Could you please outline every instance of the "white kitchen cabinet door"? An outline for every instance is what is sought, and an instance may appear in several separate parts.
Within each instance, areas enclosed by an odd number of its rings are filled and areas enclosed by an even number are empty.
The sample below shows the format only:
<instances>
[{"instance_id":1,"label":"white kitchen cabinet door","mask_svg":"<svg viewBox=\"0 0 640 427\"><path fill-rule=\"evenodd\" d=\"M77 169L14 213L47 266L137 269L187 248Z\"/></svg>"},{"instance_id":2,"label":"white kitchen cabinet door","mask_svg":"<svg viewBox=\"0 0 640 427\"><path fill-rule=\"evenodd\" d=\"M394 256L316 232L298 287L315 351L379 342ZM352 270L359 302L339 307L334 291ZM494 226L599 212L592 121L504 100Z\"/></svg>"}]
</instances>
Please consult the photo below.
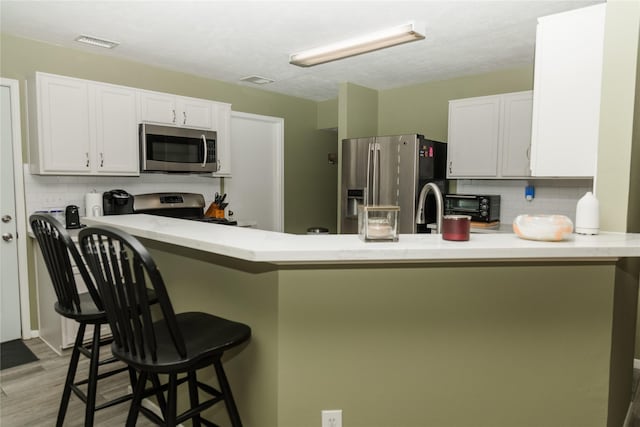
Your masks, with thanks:
<instances>
[{"instance_id":1,"label":"white kitchen cabinet door","mask_svg":"<svg viewBox=\"0 0 640 427\"><path fill-rule=\"evenodd\" d=\"M30 109L35 110L37 116L32 124L38 128L33 128L30 142L33 155L31 161L31 168L34 173L90 173L91 135L89 118L90 106L87 82L81 80L57 76L40 74L31 86L38 101L30 103Z\"/></svg>"},{"instance_id":2,"label":"white kitchen cabinet door","mask_svg":"<svg viewBox=\"0 0 640 427\"><path fill-rule=\"evenodd\" d=\"M448 156L448 165L447 176L451 178L474 177L496 177L498 170L498 146L500 127L500 110L501 100L500 96L488 96L449 101Z\"/></svg>"},{"instance_id":3,"label":"white kitchen cabinet door","mask_svg":"<svg viewBox=\"0 0 640 427\"><path fill-rule=\"evenodd\" d=\"M139 174L138 122L137 115L137 97L134 89L109 85L93 84L96 108L96 126L95 163L93 169L98 174L116 175L120 174L133 175Z\"/></svg>"},{"instance_id":4,"label":"white kitchen cabinet door","mask_svg":"<svg viewBox=\"0 0 640 427\"><path fill-rule=\"evenodd\" d=\"M177 124L181 126L193 128L212 129L214 115L212 102L200 99L184 97L177 97L176 102L176 109L178 113Z\"/></svg>"},{"instance_id":5,"label":"white kitchen cabinet door","mask_svg":"<svg viewBox=\"0 0 640 427\"><path fill-rule=\"evenodd\" d=\"M140 96L141 120L145 122L161 124L176 125L177 123L176 98L175 95L167 94L158 92L144 91L139 91Z\"/></svg>"},{"instance_id":6,"label":"white kitchen cabinet door","mask_svg":"<svg viewBox=\"0 0 640 427\"><path fill-rule=\"evenodd\" d=\"M501 177L525 177L530 176L530 158L531 136L532 108L532 91L512 93L503 95L502 99L503 105L502 124L501 163Z\"/></svg>"},{"instance_id":7,"label":"white kitchen cabinet door","mask_svg":"<svg viewBox=\"0 0 640 427\"><path fill-rule=\"evenodd\" d=\"M207 100L187 97L183 97L165 93L148 91L139 91L140 95L141 115L141 120L145 122L192 128L212 129L214 120L213 103Z\"/></svg>"},{"instance_id":8,"label":"white kitchen cabinet door","mask_svg":"<svg viewBox=\"0 0 640 427\"><path fill-rule=\"evenodd\" d=\"M212 175L218 177L227 177L231 176L231 158L232 154L231 145L231 104L219 103L213 103L213 115L215 122L211 125L216 132L217 138L217 148L216 152L218 165L217 171Z\"/></svg>"},{"instance_id":9,"label":"white kitchen cabinet door","mask_svg":"<svg viewBox=\"0 0 640 427\"><path fill-rule=\"evenodd\" d=\"M592 6L545 17L538 19L534 72L534 81L531 167L533 176L591 177L595 176L598 146L604 31L606 4Z\"/></svg>"}]
</instances>

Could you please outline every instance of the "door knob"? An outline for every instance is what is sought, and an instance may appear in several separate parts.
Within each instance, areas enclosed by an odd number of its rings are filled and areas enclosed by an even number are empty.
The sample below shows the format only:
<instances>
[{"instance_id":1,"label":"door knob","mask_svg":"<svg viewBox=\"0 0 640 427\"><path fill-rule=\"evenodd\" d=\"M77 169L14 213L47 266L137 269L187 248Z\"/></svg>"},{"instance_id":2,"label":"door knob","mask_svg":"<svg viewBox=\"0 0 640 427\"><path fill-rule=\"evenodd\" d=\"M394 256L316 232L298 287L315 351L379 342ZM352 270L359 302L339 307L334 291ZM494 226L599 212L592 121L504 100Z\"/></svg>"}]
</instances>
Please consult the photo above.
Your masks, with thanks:
<instances>
[{"instance_id":1,"label":"door knob","mask_svg":"<svg viewBox=\"0 0 640 427\"><path fill-rule=\"evenodd\" d=\"M10 233L5 233L2 235L2 239L7 242L9 242L13 240L13 235Z\"/></svg>"},{"instance_id":2,"label":"door knob","mask_svg":"<svg viewBox=\"0 0 640 427\"><path fill-rule=\"evenodd\" d=\"M3 215L1 220L2 220L3 223L7 223L11 221L12 219L13 218L9 215Z\"/></svg>"}]
</instances>

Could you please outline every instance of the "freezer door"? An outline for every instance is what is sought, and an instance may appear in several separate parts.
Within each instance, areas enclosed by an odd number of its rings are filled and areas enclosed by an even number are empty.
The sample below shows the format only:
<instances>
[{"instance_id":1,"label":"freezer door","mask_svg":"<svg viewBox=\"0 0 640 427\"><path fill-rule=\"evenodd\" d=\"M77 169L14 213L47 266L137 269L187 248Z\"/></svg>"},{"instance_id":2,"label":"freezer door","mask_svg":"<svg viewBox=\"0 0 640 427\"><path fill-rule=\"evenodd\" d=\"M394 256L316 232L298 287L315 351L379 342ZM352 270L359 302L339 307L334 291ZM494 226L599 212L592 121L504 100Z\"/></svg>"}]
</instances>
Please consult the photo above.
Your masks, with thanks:
<instances>
[{"instance_id":1,"label":"freezer door","mask_svg":"<svg viewBox=\"0 0 640 427\"><path fill-rule=\"evenodd\" d=\"M358 233L357 224L358 205L370 203L370 192L368 186L371 181L368 177L368 170L371 166L370 156L370 147L374 142L374 138L359 138L355 139L345 139L342 143L341 176L341 196L340 229L342 234L354 234Z\"/></svg>"}]
</instances>

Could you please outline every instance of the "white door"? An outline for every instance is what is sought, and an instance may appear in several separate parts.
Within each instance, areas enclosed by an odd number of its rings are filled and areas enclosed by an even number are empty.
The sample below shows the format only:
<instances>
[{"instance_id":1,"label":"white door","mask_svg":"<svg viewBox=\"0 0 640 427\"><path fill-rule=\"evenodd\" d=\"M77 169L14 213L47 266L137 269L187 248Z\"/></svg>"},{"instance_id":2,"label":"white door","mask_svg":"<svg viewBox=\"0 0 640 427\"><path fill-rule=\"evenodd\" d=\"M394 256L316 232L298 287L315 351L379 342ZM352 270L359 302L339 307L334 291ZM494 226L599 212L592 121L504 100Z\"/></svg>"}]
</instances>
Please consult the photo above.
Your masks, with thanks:
<instances>
[{"instance_id":1,"label":"white door","mask_svg":"<svg viewBox=\"0 0 640 427\"><path fill-rule=\"evenodd\" d=\"M231 112L231 159L233 174L231 178L225 178L224 190L228 195L229 209L234 212L234 218L240 222L253 222L258 229L281 232L284 228L283 179L283 118Z\"/></svg>"},{"instance_id":2,"label":"white door","mask_svg":"<svg viewBox=\"0 0 640 427\"><path fill-rule=\"evenodd\" d=\"M1 186L0 227L2 236L0 256L0 286L1 290L0 307L0 343L21 338L20 305L20 291L18 269L18 254L15 199L13 157L11 88L7 86L0 86L1 93L0 116L1 114L0 130L1 140L0 138Z\"/></svg>"}]
</instances>

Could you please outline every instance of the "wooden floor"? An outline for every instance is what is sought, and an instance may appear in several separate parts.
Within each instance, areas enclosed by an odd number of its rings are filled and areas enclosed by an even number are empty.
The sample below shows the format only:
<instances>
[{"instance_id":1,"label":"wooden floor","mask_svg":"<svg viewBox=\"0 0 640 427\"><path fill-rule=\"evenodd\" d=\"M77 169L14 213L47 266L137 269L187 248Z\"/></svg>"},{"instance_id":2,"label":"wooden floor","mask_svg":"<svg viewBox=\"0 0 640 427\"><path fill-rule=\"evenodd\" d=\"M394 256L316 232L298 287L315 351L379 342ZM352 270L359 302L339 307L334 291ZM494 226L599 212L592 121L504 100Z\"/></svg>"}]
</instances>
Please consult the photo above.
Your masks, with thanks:
<instances>
[{"instance_id":1,"label":"wooden floor","mask_svg":"<svg viewBox=\"0 0 640 427\"><path fill-rule=\"evenodd\" d=\"M70 350L60 357L38 338L24 341L40 360L0 371L0 426L5 427L21 426L40 427L55 425L58 409L69 361ZM98 382L98 403L114 398L126 392L128 384L128 375L124 372ZM124 426L130 402L126 402L96 412L94 425L103 427ZM85 405L78 397L72 394L64 423L65 427L80 427L84 425L84 415ZM88 359L82 355L76 378L86 378L88 367ZM136 425L141 427L155 425L141 415ZM111 354L107 345L103 350L105 355Z\"/></svg>"}]
</instances>

